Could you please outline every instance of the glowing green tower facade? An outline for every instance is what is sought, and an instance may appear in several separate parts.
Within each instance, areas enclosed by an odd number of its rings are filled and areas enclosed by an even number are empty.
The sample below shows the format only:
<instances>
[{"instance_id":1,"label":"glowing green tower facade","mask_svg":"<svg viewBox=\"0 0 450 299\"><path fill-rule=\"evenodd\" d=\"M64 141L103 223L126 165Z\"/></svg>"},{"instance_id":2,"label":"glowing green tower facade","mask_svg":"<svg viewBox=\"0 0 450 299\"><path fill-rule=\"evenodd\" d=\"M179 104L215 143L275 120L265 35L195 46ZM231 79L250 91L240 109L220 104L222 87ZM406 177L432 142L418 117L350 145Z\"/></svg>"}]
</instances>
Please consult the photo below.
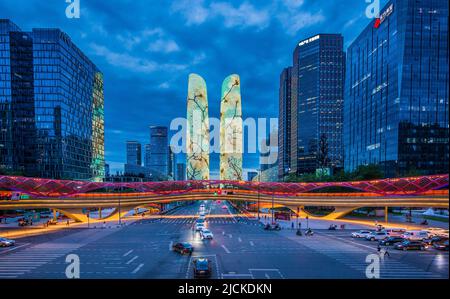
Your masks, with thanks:
<instances>
[{"instance_id":1,"label":"glowing green tower facade","mask_svg":"<svg viewBox=\"0 0 450 299\"><path fill-rule=\"evenodd\" d=\"M234 74L229 76L223 81L222 88L220 122L220 180L242 180L242 163L243 141L243 130L240 86L240 79L238 75Z\"/></svg>"},{"instance_id":2,"label":"glowing green tower facade","mask_svg":"<svg viewBox=\"0 0 450 299\"><path fill-rule=\"evenodd\" d=\"M206 84L203 78L196 74L189 74L187 105L187 120L186 149L186 164L187 180L209 180L210 176L209 157L210 146L209 139L209 127L208 106L207 91Z\"/></svg>"}]
</instances>

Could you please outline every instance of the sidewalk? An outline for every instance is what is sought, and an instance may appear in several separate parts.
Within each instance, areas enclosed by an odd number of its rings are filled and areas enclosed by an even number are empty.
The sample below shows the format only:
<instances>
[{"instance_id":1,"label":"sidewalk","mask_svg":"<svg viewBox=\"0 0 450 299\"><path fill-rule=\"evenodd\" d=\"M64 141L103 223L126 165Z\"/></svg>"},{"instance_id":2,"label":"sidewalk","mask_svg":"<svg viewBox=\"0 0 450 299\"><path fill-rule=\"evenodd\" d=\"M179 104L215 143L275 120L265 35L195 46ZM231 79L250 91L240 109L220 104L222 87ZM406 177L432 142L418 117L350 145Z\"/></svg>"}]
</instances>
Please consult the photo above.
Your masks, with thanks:
<instances>
[{"instance_id":1,"label":"sidewalk","mask_svg":"<svg viewBox=\"0 0 450 299\"><path fill-rule=\"evenodd\" d=\"M435 223L430 221L428 226L420 225L420 222L416 223L408 223L399 221L393 217L395 221L389 221L386 225L384 218L376 219L348 219L344 218L335 220L324 220L319 217L310 216L308 220L300 216L298 222L301 223L301 228L305 230L308 226L313 229L328 229L331 224L337 225L339 231L342 224L345 225L345 229L357 230L362 229L374 229L376 220L378 224L382 225L386 228L403 228L409 230L423 230L429 227L442 227L440 226L434 226ZM282 220L276 220L282 227L284 229L292 229L292 222L297 229L297 220L295 216L290 221ZM264 224L270 223L272 218L270 213L260 213L260 222ZM251 213L255 216L257 213ZM392 218L389 216L388 220Z\"/></svg>"}]
</instances>

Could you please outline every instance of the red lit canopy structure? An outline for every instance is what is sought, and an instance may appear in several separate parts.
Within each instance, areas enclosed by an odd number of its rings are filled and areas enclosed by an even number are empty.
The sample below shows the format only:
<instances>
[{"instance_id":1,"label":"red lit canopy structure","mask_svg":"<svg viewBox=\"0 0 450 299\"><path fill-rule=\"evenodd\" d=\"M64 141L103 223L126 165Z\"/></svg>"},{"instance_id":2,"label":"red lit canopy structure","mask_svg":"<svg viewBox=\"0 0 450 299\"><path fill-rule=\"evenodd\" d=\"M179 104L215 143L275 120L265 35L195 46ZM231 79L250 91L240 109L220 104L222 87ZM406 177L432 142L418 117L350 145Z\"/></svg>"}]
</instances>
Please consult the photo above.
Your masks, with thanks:
<instances>
[{"instance_id":1,"label":"red lit canopy structure","mask_svg":"<svg viewBox=\"0 0 450 299\"><path fill-rule=\"evenodd\" d=\"M216 180L200 181L173 181L120 183L59 180L11 176L0 176L0 190L7 190L16 191L39 197L67 197L96 191L107 192L122 188L134 192L144 192L158 194L178 194L201 190L215 190L220 189L233 190L246 190L250 192L291 196L331 187L340 187L352 189L361 192L373 193L384 196L395 195L418 195L429 191L448 187L449 174L436 175L363 181L333 182L292 183L272 182L257 182Z\"/></svg>"}]
</instances>

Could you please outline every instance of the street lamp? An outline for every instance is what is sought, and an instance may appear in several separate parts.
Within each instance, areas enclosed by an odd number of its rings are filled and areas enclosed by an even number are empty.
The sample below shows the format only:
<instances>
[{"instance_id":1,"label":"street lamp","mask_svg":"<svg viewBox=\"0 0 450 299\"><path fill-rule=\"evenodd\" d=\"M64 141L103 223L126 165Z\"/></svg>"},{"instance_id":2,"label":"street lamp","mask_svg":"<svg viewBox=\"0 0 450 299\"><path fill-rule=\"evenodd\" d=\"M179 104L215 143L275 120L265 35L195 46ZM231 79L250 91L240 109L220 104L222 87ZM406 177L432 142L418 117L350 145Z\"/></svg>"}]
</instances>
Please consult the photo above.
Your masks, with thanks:
<instances>
[{"instance_id":1,"label":"street lamp","mask_svg":"<svg viewBox=\"0 0 450 299\"><path fill-rule=\"evenodd\" d=\"M120 218L120 197L123 195L119 194L119 225L122 225L122 218Z\"/></svg>"},{"instance_id":2,"label":"street lamp","mask_svg":"<svg viewBox=\"0 0 450 299\"><path fill-rule=\"evenodd\" d=\"M257 218L259 222L260 219L260 191L261 175L261 167L259 168L258 183L258 189L257 206Z\"/></svg>"}]
</instances>

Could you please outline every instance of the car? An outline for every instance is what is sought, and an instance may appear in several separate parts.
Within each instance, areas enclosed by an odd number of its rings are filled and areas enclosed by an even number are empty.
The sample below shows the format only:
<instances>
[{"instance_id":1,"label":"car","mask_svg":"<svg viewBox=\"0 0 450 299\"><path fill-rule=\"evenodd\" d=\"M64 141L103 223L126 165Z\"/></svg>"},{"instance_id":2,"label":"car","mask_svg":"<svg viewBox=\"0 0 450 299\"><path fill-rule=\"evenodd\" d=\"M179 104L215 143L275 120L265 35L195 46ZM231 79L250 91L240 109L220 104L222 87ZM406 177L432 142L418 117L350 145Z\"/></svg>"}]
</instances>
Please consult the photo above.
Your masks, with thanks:
<instances>
[{"instance_id":1,"label":"car","mask_svg":"<svg viewBox=\"0 0 450 299\"><path fill-rule=\"evenodd\" d=\"M172 250L181 254L192 254L193 250L194 250L193 246L189 243L185 242L180 242L172 245Z\"/></svg>"},{"instance_id":2,"label":"car","mask_svg":"<svg viewBox=\"0 0 450 299\"><path fill-rule=\"evenodd\" d=\"M404 241L406 240L401 237L393 236L389 236L389 237L379 241L379 244L383 246L387 246L394 245L397 243L399 243Z\"/></svg>"},{"instance_id":3,"label":"car","mask_svg":"<svg viewBox=\"0 0 450 299\"><path fill-rule=\"evenodd\" d=\"M434 236L449 237L449 230L444 229L440 228L429 228L425 229L431 237Z\"/></svg>"},{"instance_id":4,"label":"car","mask_svg":"<svg viewBox=\"0 0 450 299\"><path fill-rule=\"evenodd\" d=\"M448 238L440 236L433 236L433 237L425 239L422 241L428 245L432 245L437 242L442 242L446 240L448 240Z\"/></svg>"},{"instance_id":5,"label":"car","mask_svg":"<svg viewBox=\"0 0 450 299\"><path fill-rule=\"evenodd\" d=\"M401 237L406 231L406 229L400 228L389 228L387 229L382 230L386 232L387 232L389 236Z\"/></svg>"},{"instance_id":6,"label":"car","mask_svg":"<svg viewBox=\"0 0 450 299\"><path fill-rule=\"evenodd\" d=\"M449 241L448 239L444 241L435 242L433 245L434 248L438 250L442 250L449 251Z\"/></svg>"},{"instance_id":7,"label":"car","mask_svg":"<svg viewBox=\"0 0 450 299\"><path fill-rule=\"evenodd\" d=\"M205 227L204 223L196 223L195 226L195 230L198 231L202 231Z\"/></svg>"},{"instance_id":8,"label":"car","mask_svg":"<svg viewBox=\"0 0 450 299\"><path fill-rule=\"evenodd\" d=\"M0 247L8 247L13 246L15 245L15 241L13 240L2 237L0 237Z\"/></svg>"},{"instance_id":9,"label":"car","mask_svg":"<svg viewBox=\"0 0 450 299\"><path fill-rule=\"evenodd\" d=\"M224 205L223 204L222 209L227 209L227 207L228 206Z\"/></svg>"},{"instance_id":10,"label":"car","mask_svg":"<svg viewBox=\"0 0 450 299\"><path fill-rule=\"evenodd\" d=\"M424 239L430 238L428 232L424 231L407 231L401 236L404 238L408 240L417 241L421 241Z\"/></svg>"},{"instance_id":11,"label":"car","mask_svg":"<svg viewBox=\"0 0 450 299\"><path fill-rule=\"evenodd\" d=\"M351 237L356 238L364 238L368 235L372 233L371 231L367 230L359 230L359 231L351 233Z\"/></svg>"},{"instance_id":12,"label":"car","mask_svg":"<svg viewBox=\"0 0 450 299\"><path fill-rule=\"evenodd\" d=\"M194 278L207 278L211 277L211 262L209 259L205 258L197 258L193 260L193 270Z\"/></svg>"},{"instance_id":13,"label":"car","mask_svg":"<svg viewBox=\"0 0 450 299\"><path fill-rule=\"evenodd\" d=\"M378 241L385 239L389 237L389 234L387 232L383 231L379 231L375 232L372 232L369 234L365 236L365 238L366 240L375 241L377 240Z\"/></svg>"},{"instance_id":14,"label":"car","mask_svg":"<svg viewBox=\"0 0 450 299\"><path fill-rule=\"evenodd\" d=\"M213 235L211 231L207 229L204 229L200 231L201 238L204 239L213 239Z\"/></svg>"},{"instance_id":15,"label":"car","mask_svg":"<svg viewBox=\"0 0 450 299\"><path fill-rule=\"evenodd\" d=\"M396 244L394 248L398 250L405 250L403 251L410 250L424 250L428 247L427 246L424 242L420 241L416 241L406 240L402 242L397 244Z\"/></svg>"}]
</instances>

